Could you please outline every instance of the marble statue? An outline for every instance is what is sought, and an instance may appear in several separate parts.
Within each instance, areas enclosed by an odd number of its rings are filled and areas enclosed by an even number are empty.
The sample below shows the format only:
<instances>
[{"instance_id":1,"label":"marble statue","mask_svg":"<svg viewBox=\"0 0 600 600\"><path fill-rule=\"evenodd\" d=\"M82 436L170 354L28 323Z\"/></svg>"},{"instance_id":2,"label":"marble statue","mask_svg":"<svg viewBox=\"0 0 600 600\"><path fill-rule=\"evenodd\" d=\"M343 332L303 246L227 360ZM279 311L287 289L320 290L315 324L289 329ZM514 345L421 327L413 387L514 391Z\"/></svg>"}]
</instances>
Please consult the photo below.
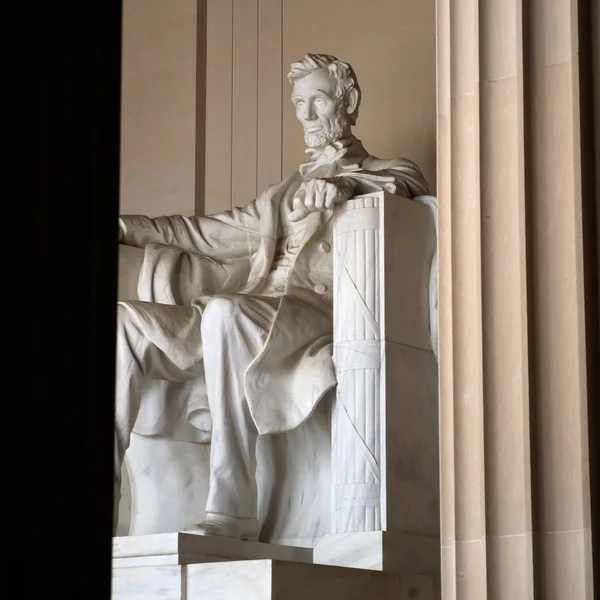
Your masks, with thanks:
<instances>
[{"instance_id":1,"label":"marble statue","mask_svg":"<svg viewBox=\"0 0 600 600\"><path fill-rule=\"evenodd\" d=\"M139 300L118 303L116 390L115 489L118 496L122 463L133 431L147 435L169 436L193 442L210 442L210 476L205 520L187 529L199 534L249 540L258 539L256 453L258 436L289 431L302 425L337 381L333 357L333 302L332 217L335 207L355 196L383 190L409 199L428 195L428 185L416 164L406 159L381 160L370 155L352 132L358 113L362 94L353 67L329 55L309 54L291 66L292 102L304 132L307 160L280 182L269 187L247 206L204 217L168 216L153 218L136 215L119 217L120 244L144 249L137 291Z\"/></svg>"}]
</instances>

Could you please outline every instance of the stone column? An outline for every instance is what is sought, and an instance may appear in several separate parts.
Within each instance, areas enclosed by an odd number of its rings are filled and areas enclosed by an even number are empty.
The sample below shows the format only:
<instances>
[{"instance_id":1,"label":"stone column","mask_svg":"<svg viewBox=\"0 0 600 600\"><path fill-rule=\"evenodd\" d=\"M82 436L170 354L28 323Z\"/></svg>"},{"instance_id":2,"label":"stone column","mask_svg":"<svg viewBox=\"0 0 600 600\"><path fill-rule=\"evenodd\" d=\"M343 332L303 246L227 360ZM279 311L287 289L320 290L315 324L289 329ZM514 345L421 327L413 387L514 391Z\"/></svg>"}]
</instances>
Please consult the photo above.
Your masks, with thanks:
<instances>
[{"instance_id":1,"label":"stone column","mask_svg":"<svg viewBox=\"0 0 600 600\"><path fill-rule=\"evenodd\" d=\"M584 284L582 264L581 173L580 165L577 60L577 3L572 0L533 0L438 0L438 171L440 307L440 423L442 546L442 590L444 599L592 599L587 414Z\"/></svg>"}]
</instances>

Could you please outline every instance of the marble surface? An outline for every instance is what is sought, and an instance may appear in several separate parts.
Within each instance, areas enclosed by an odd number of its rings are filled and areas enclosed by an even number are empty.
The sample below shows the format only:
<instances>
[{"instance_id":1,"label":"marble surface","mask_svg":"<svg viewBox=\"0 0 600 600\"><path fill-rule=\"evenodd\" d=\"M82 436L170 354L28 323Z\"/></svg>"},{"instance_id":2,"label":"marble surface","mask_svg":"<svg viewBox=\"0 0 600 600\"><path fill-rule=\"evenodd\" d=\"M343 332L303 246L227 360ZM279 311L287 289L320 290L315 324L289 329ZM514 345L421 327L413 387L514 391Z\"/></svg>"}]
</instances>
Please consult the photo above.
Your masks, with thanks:
<instances>
[{"instance_id":1,"label":"marble surface","mask_svg":"<svg viewBox=\"0 0 600 600\"><path fill-rule=\"evenodd\" d=\"M126 454L124 472L129 475L122 485L122 498L130 497L129 507L121 505L120 514L122 535L142 535L168 533L181 531L191 523L200 522L204 517L208 488L210 444L197 444L160 437L144 436L134 433L131 438L131 444Z\"/></svg>"},{"instance_id":2,"label":"marble surface","mask_svg":"<svg viewBox=\"0 0 600 600\"><path fill-rule=\"evenodd\" d=\"M164 600L329 600L340 598L344 600L364 600L370 598L381 600L435 600L435 591L433 578L425 576L391 573L271 560L258 560L222 563L213 563L166 567L139 567L114 569L112 600L142 600L154 598Z\"/></svg>"},{"instance_id":3,"label":"marble surface","mask_svg":"<svg viewBox=\"0 0 600 600\"><path fill-rule=\"evenodd\" d=\"M437 362L432 352L386 340L384 347L385 357L384 371L382 375L387 391L384 407L386 418L386 425L382 432L386 451L386 459L382 466L382 501L385 518L384 530L394 533L439 536L440 499L439 495L438 396Z\"/></svg>"},{"instance_id":4,"label":"marble surface","mask_svg":"<svg viewBox=\"0 0 600 600\"><path fill-rule=\"evenodd\" d=\"M337 379L337 394L332 417L332 494L333 500L332 533L339 533L387 529L388 515L384 509L403 512L408 499L401 495L384 502L390 472L384 472L384 466L396 464L408 458L396 454L397 444L385 434L398 426L396 415L389 411L400 403L420 405L427 401L430 390L419 381L414 384L386 376L388 368L403 370L403 377L429 380L437 371L435 361L428 361L428 372L409 373L401 363L411 358L390 348L389 342L401 343L406 348L421 350L423 354L433 357L430 330L430 273L435 247L435 225L428 207L407 199L380 192L353 198L337 208L334 217L334 357ZM437 461L420 460L411 452L409 460L416 460L415 468L437 475ZM437 420L437 408L428 404L433 420ZM397 417L407 422L406 413L401 409ZM420 423L409 423L419 431ZM397 400L409 395L408 400Z\"/></svg>"},{"instance_id":5,"label":"marble surface","mask_svg":"<svg viewBox=\"0 0 600 600\"><path fill-rule=\"evenodd\" d=\"M330 481L330 398L325 398L305 424L287 433L259 438L257 448L257 474L259 497L260 540L292 546L312 547L318 539L330 530L330 496L327 492ZM123 481L119 531L121 535L143 535L175 532L203 519L208 487L210 445L193 443L134 434L125 461L127 478Z\"/></svg>"},{"instance_id":6,"label":"marble surface","mask_svg":"<svg viewBox=\"0 0 600 600\"><path fill-rule=\"evenodd\" d=\"M385 531L328 534L319 540L313 551L313 563L402 573L407 572L430 575L438 578L440 570L440 542L438 536L428 536L405 534L395 534Z\"/></svg>"},{"instance_id":7,"label":"marble surface","mask_svg":"<svg viewBox=\"0 0 600 600\"><path fill-rule=\"evenodd\" d=\"M112 581L111 600L144 600L148 599L165 600L190 600L186 593L186 567L177 565L171 566L152 566L140 567L112 568Z\"/></svg>"},{"instance_id":8,"label":"marble surface","mask_svg":"<svg viewBox=\"0 0 600 600\"><path fill-rule=\"evenodd\" d=\"M161 566L230 560L273 559L312 563L312 549L245 541L185 533L153 534L152 535L119 537L113 538L113 568L157 565Z\"/></svg>"}]
</instances>

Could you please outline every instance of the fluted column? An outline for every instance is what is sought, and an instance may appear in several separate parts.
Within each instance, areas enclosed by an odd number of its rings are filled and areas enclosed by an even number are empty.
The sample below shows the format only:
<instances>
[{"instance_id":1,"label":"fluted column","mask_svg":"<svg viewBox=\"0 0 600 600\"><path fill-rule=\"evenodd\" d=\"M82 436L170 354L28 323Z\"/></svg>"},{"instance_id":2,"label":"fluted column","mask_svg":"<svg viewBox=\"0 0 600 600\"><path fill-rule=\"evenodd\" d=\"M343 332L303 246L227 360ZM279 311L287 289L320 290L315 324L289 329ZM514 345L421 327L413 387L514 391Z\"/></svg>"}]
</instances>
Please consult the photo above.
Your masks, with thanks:
<instances>
[{"instance_id":1,"label":"fluted column","mask_svg":"<svg viewBox=\"0 0 600 600\"><path fill-rule=\"evenodd\" d=\"M379 192L354 198L337 207L333 222L334 280L334 358L338 382L332 417L332 532L340 534L383 531L394 534L434 537L438 531L437 453L435 449L437 414L429 399L435 396L437 366L431 344L427 297L431 262L435 248L435 228L430 209L420 203Z\"/></svg>"},{"instance_id":2,"label":"fluted column","mask_svg":"<svg viewBox=\"0 0 600 600\"><path fill-rule=\"evenodd\" d=\"M440 424L443 599L592 599L585 329L579 103L577 48L577 3L573 0L438 0L438 167L440 303Z\"/></svg>"},{"instance_id":3,"label":"fluted column","mask_svg":"<svg viewBox=\"0 0 600 600\"><path fill-rule=\"evenodd\" d=\"M320 539L313 552L314 563L421 574L439 579L439 495L437 385L437 363L432 345L430 279L436 248L435 220L431 214L435 198L423 196L411 200L384 192L373 192L350 200L337 206L332 219L334 346L333 354L337 377L336 395L333 403L331 468L332 498L331 533Z\"/></svg>"},{"instance_id":4,"label":"fluted column","mask_svg":"<svg viewBox=\"0 0 600 600\"><path fill-rule=\"evenodd\" d=\"M338 383L332 418L332 466L333 490L332 533L377 531L381 529L381 429L380 424L381 402L380 394L382 349L381 344L380 253L380 211L383 198L376 195L351 200L337 212L335 228L334 285L335 292L334 330L335 360Z\"/></svg>"}]
</instances>

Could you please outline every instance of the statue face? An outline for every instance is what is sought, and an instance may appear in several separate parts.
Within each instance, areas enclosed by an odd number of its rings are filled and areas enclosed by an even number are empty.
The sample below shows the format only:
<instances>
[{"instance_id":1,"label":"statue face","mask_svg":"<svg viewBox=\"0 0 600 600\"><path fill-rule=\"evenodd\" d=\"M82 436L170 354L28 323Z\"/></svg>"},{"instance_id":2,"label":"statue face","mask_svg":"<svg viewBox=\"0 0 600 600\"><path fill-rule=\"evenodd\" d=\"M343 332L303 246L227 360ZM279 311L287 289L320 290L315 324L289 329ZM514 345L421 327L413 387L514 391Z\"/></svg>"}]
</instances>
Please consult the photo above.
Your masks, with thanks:
<instances>
[{"instance_id":1,"label":"statue face","mask_svg":"<svg viewBox=\"0 0 600 600\"><path fill-rule=\"evenodd\" d=\"M350 130L350 123L343 98L337 98L335 94L337 83L336 78L330 74L327 69L319 69L296 81L293 86L292 99L296 109L296 116L304 128L304 137L306 145L310 148L320 148L349 134Z\"/></svg>"}]
</instances>

